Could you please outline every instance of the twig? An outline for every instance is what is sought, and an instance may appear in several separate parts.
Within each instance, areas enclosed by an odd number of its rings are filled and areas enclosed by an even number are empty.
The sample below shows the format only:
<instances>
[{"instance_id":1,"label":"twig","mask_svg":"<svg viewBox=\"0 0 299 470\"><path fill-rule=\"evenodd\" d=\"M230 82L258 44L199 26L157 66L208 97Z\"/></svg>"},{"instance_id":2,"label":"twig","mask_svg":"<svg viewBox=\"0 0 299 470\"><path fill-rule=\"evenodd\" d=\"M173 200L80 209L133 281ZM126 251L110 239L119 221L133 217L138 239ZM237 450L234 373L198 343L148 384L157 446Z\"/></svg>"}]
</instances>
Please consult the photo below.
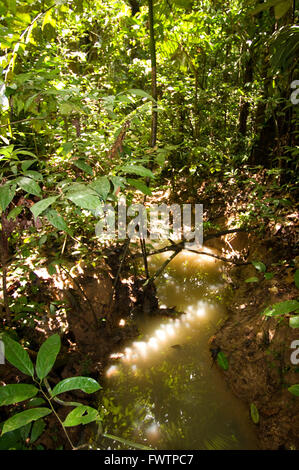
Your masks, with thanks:
<instances>
[{"instance_id":1,"label":"twig","mask_svg":"<svg viewBox=\"0 0 299 470\"><path fill-rule=\"evenodd\" d=\"M176 251L163 263L163 264L153 276L146 281L143 285L144 287L149 284L153 282L154 282L155 279L164 271L167 266L174 258L180 252Z\"/></svg>"},{"instance_id":2,"label":"twig","mask_svg":"<svg viewBox=\"0 0 299 470\"><path fill-rule=\"evenodd\" d=\"M149 275L147 259L147 254L145 240L144 238L140 238L140 241L142 252L144 263L145 271L147 280L148 278L149 280Z\"/></svg>"},{"instance_id":3,"label":"twig","mask_svg":"<svg viewBox=\"0 0 299 470\"><path fill-rule=\"evenodd\" d=\"M118 270L115 278L112 291L110 296L109 303L109 308L111 312L111 310L113 297L119 278L121 271L126 255L127 251L129 247L130 239L128 238L125 243L123 253Z\"/></svg>"}]
</instances>

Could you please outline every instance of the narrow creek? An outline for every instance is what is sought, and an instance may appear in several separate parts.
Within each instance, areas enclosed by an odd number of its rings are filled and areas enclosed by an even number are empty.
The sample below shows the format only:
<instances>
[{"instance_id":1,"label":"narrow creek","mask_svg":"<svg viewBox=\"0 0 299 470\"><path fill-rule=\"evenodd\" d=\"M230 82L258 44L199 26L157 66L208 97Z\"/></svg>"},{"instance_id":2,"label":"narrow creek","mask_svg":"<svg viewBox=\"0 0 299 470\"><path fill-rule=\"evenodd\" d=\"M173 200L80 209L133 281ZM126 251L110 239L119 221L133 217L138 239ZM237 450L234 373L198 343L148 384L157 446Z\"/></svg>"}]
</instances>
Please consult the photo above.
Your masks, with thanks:
<instances>
[{"instance_id":1,"label":"narrow creek","mask_svg":"<svg viewBox=\"0 0 299 470\"><path fill-rule=\"evenodd\" d=\"M139 317L137 321L141 334L138 339L121 350L117 361L107 369L100 407L103 413L108 410L104 421L107 432L123 439L157 449L170 450L199 449L257 449L258 445L254 425L251 421L248 410L228 389L217 365L213 364L209 348L209 339L215 331L217 324L225 315L223 294L225 287L222 277L222 264L214 258L183 251L169 264L167 269L156 282L159 302L162 307L175 307L177 311L186 312L176 318L145 316ZM165 253L149 258L150 271L154 273L171 253ZM110 449L126 449L129 447L123 443L106 439L100 443Z\"/></svg>"}]
</instances>

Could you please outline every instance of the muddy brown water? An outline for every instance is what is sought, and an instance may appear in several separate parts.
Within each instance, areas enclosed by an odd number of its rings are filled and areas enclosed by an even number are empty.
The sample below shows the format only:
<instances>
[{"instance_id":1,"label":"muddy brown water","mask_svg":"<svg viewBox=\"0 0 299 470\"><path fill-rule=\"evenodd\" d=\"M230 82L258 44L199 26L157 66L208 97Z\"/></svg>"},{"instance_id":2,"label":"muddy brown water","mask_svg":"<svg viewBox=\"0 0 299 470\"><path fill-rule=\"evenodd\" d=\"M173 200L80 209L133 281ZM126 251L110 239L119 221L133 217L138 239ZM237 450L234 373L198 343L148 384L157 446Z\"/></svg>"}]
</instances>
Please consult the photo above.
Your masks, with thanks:
<instances>
[{"instance_id":1,"label":"muddy brown water","mask_svg":"<svg viewBox=\"0 0 299 470\"><path fill-rule=\"evenodd\" d=\"M100 400L100 409L103 415L106 432L124 439L126 443L109 439L101 439L101 448L116 449L134 448L127 442L132 442L156 449L182 450L187 449L258 449L258 444L254 425L251 420L248 408L235 397L228 389L218 366L212 362L209 346L209 339L214 333L218 323L225 315L223 295L225 287L222 277L222 264L214 258L183 251L169 264L168 268L156 282L159 301L162 307L174 307L179 311L186 313L175 318L143 316L137 319L141 333L140 337L119 351L119 359L106 370L106 375ZM171 253L165 253L149 258L150 271L154 273Z\"/></svg>"}]
</instances>

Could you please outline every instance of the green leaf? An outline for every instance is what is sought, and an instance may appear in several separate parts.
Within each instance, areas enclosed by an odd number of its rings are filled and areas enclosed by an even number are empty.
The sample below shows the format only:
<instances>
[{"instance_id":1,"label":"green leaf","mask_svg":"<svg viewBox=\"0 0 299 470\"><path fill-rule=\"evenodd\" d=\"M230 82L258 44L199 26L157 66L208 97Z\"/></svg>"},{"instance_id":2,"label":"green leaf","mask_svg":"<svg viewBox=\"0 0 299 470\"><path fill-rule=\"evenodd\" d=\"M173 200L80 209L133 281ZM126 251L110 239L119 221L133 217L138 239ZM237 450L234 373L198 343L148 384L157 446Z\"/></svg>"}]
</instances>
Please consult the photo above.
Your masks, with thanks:
<instances>
[{"instance_id":1,"label":"green leaf","mask_svg":"<svg viewBox=\"0 0 299 470\"><path fill-rule=\"evenodd\" d=\"M54 210L51 210L46 213L46 216L48 220L51 224L52 225L59 230L64 231L67 233L71 234L71 232L66 223L64 219L58 212Z\"/></svg>"},{"instance_id":2,"label":"green leaf","mask_svg":"<svg viewBox=\"0 0 299 470\"><path fill-rule=\"evenodd\" d=\"M0 186L0 209L4 212L13 199L16 191L16 185L12 185L9 183L4 184L6 185Z\"/></svg>"},{"instance_id":3,"label":"green leaf","mask_svg":"<svg viewBox=\"0 0 299 470\"><path fill-rule=\"evenodd\" d=\"M77 161L73 161L73 164L80 169L86 173L92 176L93 176L93 170L91 166L85 163L85 161L81 160L75 160Z\"/></svg>"},{"instance_id":4,"label":"green leaf","mask_svg":"<svg viewBox=\"0 0 299 470\"><path fill-rule=\"evenodd\" d=\"M133 186L137 189L141 191L143 193L147 195L151 195L152 193L149 187L147 186L142 182L138 180L134 179L127 179L128 183Z\"/></svg>"},{"instance_id":5,"label":"green leaf","mask_svg":"<svg viewBox=\"0 0 299 470\"><path fill-rule=\"evenodd\" d=\"M270 280L274 277L274 273L267 273L267 271L264 275L264 276L266 280Z\"/></svg>"},{"instance_id":6,"label":"green leaf","mask_svg":"<svg viewBox=\"0 0 299 470\"><path fill-rule=\"evenodd\" d=\"M87 377L83 377L79 376L80 377L73 377L65 379L60 382L56 385L52 391L52 397L62 393L76 389L79 389L88 394L93 393L97 391L102 388L97 381L91 378Z\"/></svg>"},{"instance_id":7,"label":"green leaf","mask_svg":"<svg viewBox=\"0 0 299 470\"><path fill-rule=\"evenodd\" d=\"M51 263L50 263L47 268L49 275L51 276L57 273L56 264L55 262Z\"/></svg>"},{"instance_id":8,"label":"green leaf","mask_svg":"<svg viewBox=\"0 0 299 470\"><path fill-rule=\"evenodd\" d=\"M72 104L67 102L62 102L59 106L61 114L64 115L68 115L72 113L75 108L76 107Z\"/></svg>"},{"instance_id":9,"label":"green leaf","mask_svg":"<svg viewBox=\"0 0 299 470\"><path fill-rule=\"evenodd\" d=\"M220 367L224 370L228 370L229 366L228 360L225 354L221 351L217 354L217 361Z\"/></svg>"},{"instance_id":10,"label":"green leaf","mask_svg":"<svg viewBox=\"0 0 299 470\"><path fill-rule=\"evenodd\" d=\"M40 173L36 171L30 170L26 171L24 171L24 176L28 176L33 179L37 181L42 181L43 179L43 175Z\"/></svg>"},{"instance_id":11,"label":"green leaf","mask_svg":"<svg viewBox=\"0 0 299 470\"><path fill-rule=\"evenodd\" d=\"M288 389L289 392L296 396L299 396L299 384L295 384L290 387Z\"/></svg>"},{"instance_id":12,"label":"green leaf","mask_svg":"<svg viewBox=\"0 0 299 470\"><path fill-rule=\"evenodd\" d=\"M110 191L110 184L109 179L105 176L101 177L100 177L93 181L90 185L101 197L105 202Z\"/></svg>"},{"instance_id":13,"label":"green leaf","mask_svg":"<svg viewBox=\"0 0 299 470\"><path fill-rule=\"evenodd\" d=\"M43 404L47 402L42 398L38 397L37 397L35 398L30 399L28 403L27 402L27 407L38 407L38 406Z\"/></svg>"},{"instance_id":14,"label":"green leaf","mask_svg":"<svg viewBox=\"0 0 299 470\"><path fill-rule=\"evenodd\" d=\"M51 413L51 410L47 408L33 408L35 409L26 410L13 416L5 421L3 427L1 436L5 434L5 433L13 431L33 421L35 421Z\"/></svg>"},{"instance_id":15,"label":"green leaf","mask_svg":"<svg viewBox=\"0 0 299 470\"><path fill-rule=\"evenodd\" d=\"M295 300L287 300L289 301L280 302L266 308L261 314L266 316L273 317L288 314L299 309L299 302Z\"/></svg>"},{"instance_id":16,"label":"green leaf","mask_svg":"<svg viewBox=\"0 0 299 470\"><path fill-rule=\"evenodd\" d=\"M96 210L99 206L101 203L99 197L88 193L76 192L78 193L68 193L67 196L68 199L81 208L91 210Z\"/></svg>"},{"instance_id":17,"label":"green leaf","mask_svg":"<svg viewBox=\"0 0 299 470\"><path fill-rule=\"evenodd\" d=\"M30 442L31 444L35 442L40 436L43 432L46 426L46 425L43 419L38 419L40 420L35 421L33 425L31 433Z\"/></svg>"},{"instance_id":18,"label":"green leaf","mask_svg":"<svg viewBox=\"0 0 299 470\"><path fill-rule=\"evenodd\" d=\"M274 7L275 17L277 20L283 17L288 11L292 6L292 1L294 0L283 0Z\"/></svg>"},{"instance_id":19,"label":"green leaf","mask_svg":"<svg viewBox=\"0 0 299 470\"><path fill-rule=\"evenodd\" d=\"M37 375L41 380L44 379L52 368L56 360L56 358L60 350L61 346L60 336L58 334L54 334L47 339L41 346L37 355L36 366L36 371Z\"/></svg>"},{"instance_id":20,"label":"green leaf","mask_svg":"<svg viewBox=\"0 0 299 470\"><path fill-rule=\"evenodd\" d=\"M77 407L69 413L64 422L64 426L67 427L76 426L82 424L87 424L92 422L96 420L99 420L100 416L97 410L93 408L88 406L83 405Z\"/></svg>"},{"instance_id":21,"label":"green leaf","mask_svg":"<svg viewBox=\"0 0 299 470\"><path fill-rule=\"evenodd\" d=\"M298 268L295 272L294 277L294 281L297 288L299 289L299 270Z\"/></svg>"},{"instance_id":22,"label":"green leaf","mask_svg":"<svg viewBox=\"0 0 299 470\"><path fill-rule=\"evenodd\" d=\"M123 177L115 176L110 176L110 179L112 183L114 188L114 193L119 187L122 188L124 187L124 183L125 179Z\"/></svg>"},{"instance_id":23,"label":"green leaf","mask_svg":"<svg viewBox=\"0 0 299 470\"><path fill-rule=\"evenodd\" d=\"M47 209L51 204L55 202L58 197L59 196L51 196L53 197L46 198L34 204L30 209L33 214L35 219Z\"/></svg>"},{"instance_id":24,"label":"green leaf","mask_svg":"<svg viewBox=\"0 0 299 470\"><path fill-rule=\"evenodd\" d=\"M140 89L130 89L126 92L129 94L133 94L133 95L148 99L155 102L154 98L146 92Z\"/></svg>"},{"instance_id":25,"label":"green leaf","mask_svg":"<svg viewBox=\"0 0 299 470\"><path fill-rule=\"evenodd\" d=\"M22 206L16 206L18 207L14 207L9 213L7 217L8 220L13 219L11 220L15 220L18 215L22 212L23 208Z\"/></svg>"},{"instance_id":26,"label":"green leaf","mask_svg":"<svg viewBox=\"0 0 299 470\"><path fill-rule=\"evenodd\" d=\"M32 179L28 177L22 177L18 180L18 184L20 188L21 188L28 193L31 194L38 196L40 196L41 192L41 190L38 184Z\"/></svg>"},{"instance_id":27,"label":"green leaf","mask_svg":"<svg viewBox=\"0 0 299 470\"><path fill-rule=\"evenodd\" d=\"M21 165L22 171L26 171L31 165L37 161L36 159L30 159L32 160L27 160L23 161Z\"/></svg>"},{"instance_id":28,"label":"green leaf","mask_svg":"<svg viewBox=\"0 0 299 470\"><path fill-rule=\"evenodd\" d=\"M299 328L299 316L292 316L289 320L289 326L292 328Z\"/></svg>"},{"instance_id":29,"label":"green leaf","mask_svg":"<svg viewBox=\"0 0 299 470\"><path fill-rule=\"evenodd\" d=\"M5 386L0 387L0 406L12 404L20 402L33 397L37 394L39 390L35 386L31 385L23 384L10 384Z\"/></svg>"},{"instance_id":30,"label":"green leaf","mask_svg":"<svg viewBox=\"0 0 299 470\"><path fill-rule=\"evenodd\" d=\"M255 404L253 403L252 402L250 406L250 410L252 421L256 424L260 423L259 422L259 413L257 408Z\"/></svg>"},{"instance_id":31,"label":"green leaf","mask_svg":"<svg viewBox=\"0 0 299 470\"><path fill-rule=\"evenodd\" d=\"M256 277L249 277L251 278L247 278L245 281L246 283L250 283L259 282L259 279Z\"/></svg>"},{"instance_id":32,"label":"green leaf","mask_svg":"<svg viewBox=\"0 0 299 470\"><path fill-rule=\"evenodd\" d=\"M45 13L42 25L42 32L47 24L51 24L51 25L54 29L56 25L56 21L53 17L52 19L52 8ZM57 3L58 5L58 2L54 2Z\"/></svg>"},{"instance_id":33,"label":"green leaf","mask_svg":"<svg viewBox=\"0 0 299 470\"><path fill-rule=\"evenodd\" d=\"M151 170L148 169L140 165L125 165L121 168L121 172L127 174L134 174L140 176L152 178L154 178L154 175Z\"/></svg>"},{"instance_id":34,"label":"green leaf","mask_svg":"<svg viewBox=\"0 0 299 470\"><path fill-rule=\"evenodd\" d=\"M5 356L8 361L22 372L27 375L34 376L34 367L28 354L26 350L23 349L21 345L17 342L11 339L8 335L5 334L1 336L5 346Z\"/></svg>"},{"instance_id":35,"label":"green leaf","mask_svg":"<svg viewBox=\"0 0 299 470\"><path fill-rule=\"evenodd\" d=\"M250 14L255 15L263 11L270 9L271 7L275 7L277 5L281 3L284 3L289 0L268 0L267 2L260 4L250 12L252 13Z\"/></svg>"},{"instance_id":36,"label":"green leaf","mask_svg":"<svg viewBox=\"0 0 299 470\"><path fill-rule=\"evenodd\" d=\"M265 264L259 261L252 261L253 266L260 272L266 273L264 272L266 272L266 268Z\"/></svg>"}]
</instances>

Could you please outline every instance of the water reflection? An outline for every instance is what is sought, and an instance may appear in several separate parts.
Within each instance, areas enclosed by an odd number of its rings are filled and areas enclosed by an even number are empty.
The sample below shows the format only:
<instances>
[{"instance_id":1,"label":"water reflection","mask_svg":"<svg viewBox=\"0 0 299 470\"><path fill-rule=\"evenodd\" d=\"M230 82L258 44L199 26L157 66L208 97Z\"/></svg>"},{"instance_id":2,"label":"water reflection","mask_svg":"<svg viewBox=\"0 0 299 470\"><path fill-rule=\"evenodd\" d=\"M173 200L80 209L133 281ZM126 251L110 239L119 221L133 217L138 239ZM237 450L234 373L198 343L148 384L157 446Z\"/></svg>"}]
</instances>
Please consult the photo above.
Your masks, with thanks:
<instances>
[{"instance_id":1,"label":"water reflection","mask_svg":"<svg viewBox=\"0 0 299 470\"><path fill-rule=\"evenodd\" d=\"M221 305L221 292L223 288L221 280L221 264L213 258L205 256L199 256L189 252L181 252L170 264L167 270L157 283L158 294L161 304L186 312L178 318L167 318L139 317L139 326L144 336L120 351L118 362L106 371L107 381L101 403L101 408L106 426L110 433L126 439L161 449L257 449L255 434L246 409L229 392L217 368L212 366L208 344L208 340L215 330L215 325L223 313ZM170 254L166 253L150 258L150 270L154 273ZM123 444L114 442L112 449L125 448ZM111 441L106 444L111 447Z\"/></svg>"}]
</instances>

